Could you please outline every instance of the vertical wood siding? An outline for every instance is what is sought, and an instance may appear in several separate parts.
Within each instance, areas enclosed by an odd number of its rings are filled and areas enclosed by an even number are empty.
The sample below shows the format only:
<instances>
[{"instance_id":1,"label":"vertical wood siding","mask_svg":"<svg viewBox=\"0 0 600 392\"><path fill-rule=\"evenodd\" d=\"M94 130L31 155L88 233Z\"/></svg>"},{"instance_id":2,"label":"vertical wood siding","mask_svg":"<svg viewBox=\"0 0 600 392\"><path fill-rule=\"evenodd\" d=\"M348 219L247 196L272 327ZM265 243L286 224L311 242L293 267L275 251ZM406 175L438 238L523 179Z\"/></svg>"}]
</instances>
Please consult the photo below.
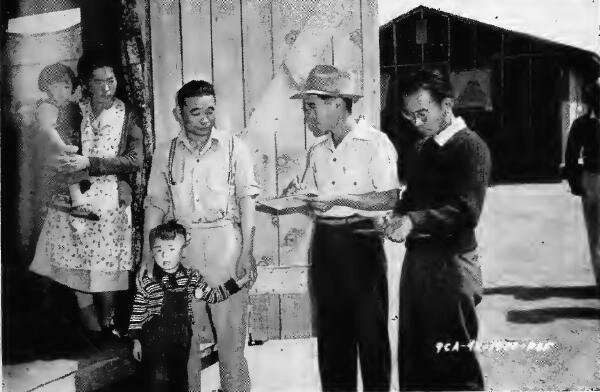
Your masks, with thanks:
<instances>
[{"instance_id":1,"label":"vertical wood siding","mask_svg":"<svg viewBox=\"0 0 600 392\"><path fill-rule=\"evenodd\" d=\"M377 8L374 0L151 0L150 13L152 37L155 130L158 148L154 154L166 154L165 146L180 130L172 115L176 91L183 83L193 79L203 79L214 83L217 97L218 125L245 139L253 155L255 172L262 189L261 198L278 196L292 179L303 174L307 149L316 141L304 124L301 101L288 99L303 82L311 68L317 64L332 64L353 74L365 97L354 108L355 116L362 115L375 125L379 126L379 58ZM250 331L255 339L311 336L310 303L306 290L306 275L312 223L307 217L299 214L276 217L257 212L255 255L260 269L250 306Z\"/></svg>"}]
</instances>

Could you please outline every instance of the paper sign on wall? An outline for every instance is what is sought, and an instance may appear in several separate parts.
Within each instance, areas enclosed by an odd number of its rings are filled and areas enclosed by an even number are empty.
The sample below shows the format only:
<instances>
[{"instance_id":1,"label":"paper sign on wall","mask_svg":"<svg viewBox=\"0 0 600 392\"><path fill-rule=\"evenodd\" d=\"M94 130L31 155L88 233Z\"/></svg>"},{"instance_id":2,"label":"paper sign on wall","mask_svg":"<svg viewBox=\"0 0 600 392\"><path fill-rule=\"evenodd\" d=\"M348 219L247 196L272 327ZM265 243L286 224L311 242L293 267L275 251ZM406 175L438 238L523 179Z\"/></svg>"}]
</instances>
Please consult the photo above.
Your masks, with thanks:
<instances>
[{"instance_id":1,"label":"paper sign on wall","mask_svg":"<svg viewBox=\"0 0 600 392\"><path fill-rule=\"evenodd\" d=\"M488 69L475 69L466 71L454 72L450 75L451 82L454 88L456 98L454 107L457 109L480 109L492 111L491 84L491 71Z\"/></svg>"}]
</instances>

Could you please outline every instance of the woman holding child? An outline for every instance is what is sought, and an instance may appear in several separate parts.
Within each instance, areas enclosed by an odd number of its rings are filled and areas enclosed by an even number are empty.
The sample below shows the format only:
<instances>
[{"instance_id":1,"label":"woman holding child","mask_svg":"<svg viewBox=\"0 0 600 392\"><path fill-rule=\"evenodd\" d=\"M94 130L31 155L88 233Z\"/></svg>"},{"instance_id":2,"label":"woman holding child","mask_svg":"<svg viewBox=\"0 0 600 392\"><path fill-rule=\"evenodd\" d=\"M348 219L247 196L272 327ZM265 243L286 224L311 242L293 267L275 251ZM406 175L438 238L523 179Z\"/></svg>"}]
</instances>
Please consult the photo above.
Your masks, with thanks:
<instances>
[{"instance_id":1,"label":"woman holding child","mask_svg":"<svg viewBox=\"0 0 600 392\"><path fill-rule=\"evenodd\" d=\"M133 266L132 249L132 220L131 216L132 182L134 173L140 169L143 159L142 132L135 115L121 100L115 97L117 85L116 67L109 57L99 54L84 54L78 64L79 77L83 84L84 96L79 105L81 112L81 126L70 130L70 135L60 132L65 144L79 144L80 148L65 149L51 159L56 175L67 195L75 183L80 183L81 176L72 176L73 173L86 173L90 183L79 187L78 201L81 205L74 209L74 200L72 191L68 208L58 203L50 203L31 267L32 271L49 277L75 291L84 324L89 330L115 332L114 319L114 304L115 292L128 289L129 273ZM74 83L65 71L65 75L55 73L49 84ZM47 88L49 99L53 101L52 88ZM96 314L94 299L99 306L100 313ZM90 214L81 214L82 209Z\"/></svg>"}]
</instances>

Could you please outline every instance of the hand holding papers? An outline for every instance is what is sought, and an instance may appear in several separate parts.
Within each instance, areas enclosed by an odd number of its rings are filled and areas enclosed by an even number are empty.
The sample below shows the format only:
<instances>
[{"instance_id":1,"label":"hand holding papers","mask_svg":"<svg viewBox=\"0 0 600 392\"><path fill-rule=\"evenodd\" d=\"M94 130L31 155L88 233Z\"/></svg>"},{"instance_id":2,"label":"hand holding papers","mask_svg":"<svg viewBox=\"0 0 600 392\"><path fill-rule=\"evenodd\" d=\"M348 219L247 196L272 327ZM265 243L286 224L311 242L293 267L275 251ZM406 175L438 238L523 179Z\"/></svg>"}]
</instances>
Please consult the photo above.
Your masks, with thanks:
<instances>
[{"instance_id":1,"label":"hand holding papers","mask_svg":"<svg viewBox=\"0 0 600 392\"><path fill-rule=\"evenodd\" d=\"M285 196L277 198L261 200L257 202L257 210L275 215L298 213L306 213L310 210L306 199L317 196L315 194L297 194L295 195Z\"/></svg>"},{"instance_id":2,"label":"hand holding papers","mask_svg":"<svg viewBox=\"0 0 600 392\"><path fill-rule=\"evenodd\" d=\"M324 212L330 209L337 204L339 197L332 195L326 196L328 195L305 195L304 200L312 210L320 212Z\"/></svg>"},{"instance_id":3,"label":"hand holding papers","mask_svg":"<svg viewBox=\"0 0 600 392\"><path fill-rule=\"evenodd\" d=\"M374 228L364 229L355 229L354 232L360 234L378 234L383 237L385 230L389 223L390 219L394 212L390 211L385 215L372 218Z\"/></svg>"},{"instance_id":4,"label":"hand holding papers","mask_svg":"<svg viewBox=\"0 0 600 392\"><path fill-rule=\"evenodd\" d=\"M305 184L301 182L300 178L297 176L287 185L282 192L282 196L287 196L299 194L305 191L306 190L306 186Z\"/></svg>"},{"instance_id":5,"label":"hand holding papers","mask_svg":"<svg viewBox=\"0 0 600 392\"><path fill-rule=\"evenodd\" d=\"M399 243L404 242L411 231L413 227L411 219L406 215L397 215L389 218L384 230L385 236L391 241Z\"/></svg>"}]
</instances>

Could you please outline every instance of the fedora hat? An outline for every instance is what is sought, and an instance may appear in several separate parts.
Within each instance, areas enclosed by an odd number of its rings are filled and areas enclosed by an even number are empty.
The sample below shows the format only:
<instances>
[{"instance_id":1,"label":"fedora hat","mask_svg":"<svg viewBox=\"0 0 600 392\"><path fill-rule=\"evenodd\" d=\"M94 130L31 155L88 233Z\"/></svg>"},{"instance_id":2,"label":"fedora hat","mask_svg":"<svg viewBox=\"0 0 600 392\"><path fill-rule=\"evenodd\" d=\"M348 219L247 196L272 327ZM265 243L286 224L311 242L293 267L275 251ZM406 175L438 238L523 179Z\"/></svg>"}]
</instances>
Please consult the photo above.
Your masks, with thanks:
<instances>
[{"instance_id":1,"label":"fedora hat","mask_svg":"<svg viewBox=\"0 0 600 392\"><path fill-rule=\"evenodd\" d=\"M350 73L341 71L332 65L316 65L309 73L302 90L289 98L294 99L300 99L310 95L324 95L333 97L350 98L355 101L363 96L357 93L355 83Z\"/></svg>"}]
</instances>

